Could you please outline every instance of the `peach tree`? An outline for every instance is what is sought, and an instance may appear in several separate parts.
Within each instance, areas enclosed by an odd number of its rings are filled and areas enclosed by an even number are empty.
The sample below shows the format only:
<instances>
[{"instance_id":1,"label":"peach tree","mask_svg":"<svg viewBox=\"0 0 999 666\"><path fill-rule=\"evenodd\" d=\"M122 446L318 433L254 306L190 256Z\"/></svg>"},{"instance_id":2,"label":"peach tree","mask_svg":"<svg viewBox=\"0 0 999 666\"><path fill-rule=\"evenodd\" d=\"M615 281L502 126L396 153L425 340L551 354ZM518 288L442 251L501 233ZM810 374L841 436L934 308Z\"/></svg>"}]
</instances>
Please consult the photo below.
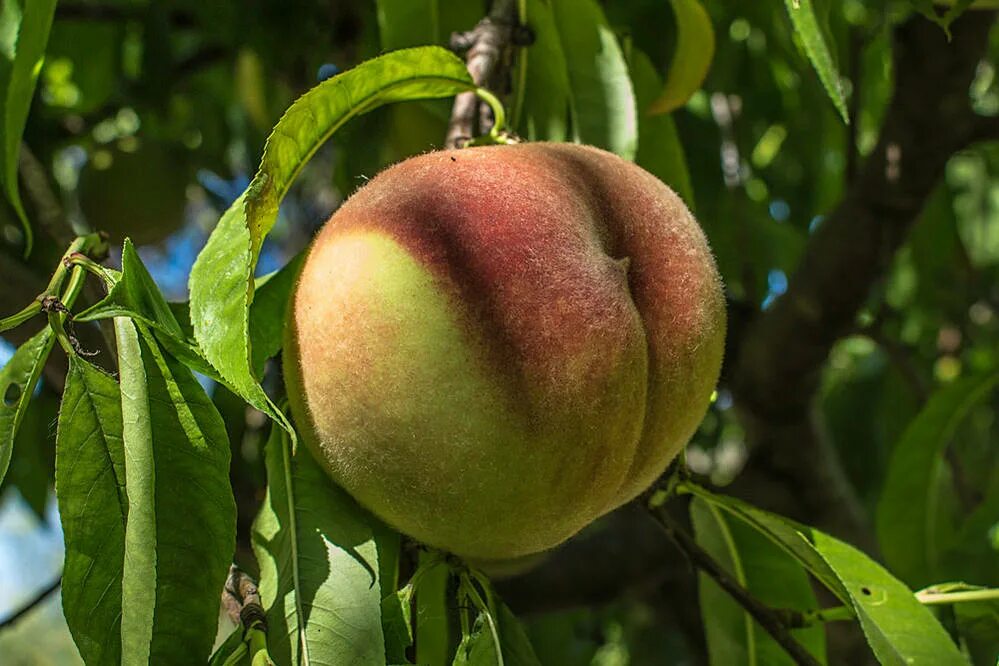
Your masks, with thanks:
<instances>
[{"instance_id":1,"label":"peach tree","mask_svg":"<svg viewBox=\"0 0 999 666\"><path fill-rule=\"evenodd\" d=\"M62 615L85 664L444 664L773 663L994 664L999 651L997 419L999 262L994 196L999 178L995 14L989 2L738 2L550 0L201 3L82 3L10 0L0 14L2 274L7 285L0 333L17 348L0 371L0 486L43 508L53 486L66 551L60 580ZM161 271L181 263L182 239L198 243L176 299Z\"/></svg>"}]
</instances>

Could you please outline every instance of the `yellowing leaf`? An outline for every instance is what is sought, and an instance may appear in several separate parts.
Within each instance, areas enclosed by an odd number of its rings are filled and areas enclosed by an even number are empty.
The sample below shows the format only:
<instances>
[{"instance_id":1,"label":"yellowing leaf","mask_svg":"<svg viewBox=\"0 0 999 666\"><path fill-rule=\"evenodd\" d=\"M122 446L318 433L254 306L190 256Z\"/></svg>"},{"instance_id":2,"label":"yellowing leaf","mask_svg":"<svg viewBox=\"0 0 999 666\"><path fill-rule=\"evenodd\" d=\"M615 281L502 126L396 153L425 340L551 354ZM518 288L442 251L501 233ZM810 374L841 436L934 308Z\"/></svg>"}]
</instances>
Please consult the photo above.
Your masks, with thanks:
<instances>
[{"instance_id":1,"label":"yellowing leaf","mask_svg":"<svg viewBox=\"0 0 999 666\"><path fill-rule=\"evenodd\" d=\"M677 43L667 75L665 85L660 95L648 108L650 114L668 113L684 105L701 86L708 73L715 49L715 35L708 13L698 0L671 0L677 27Z\"/></svg>"}]
</instances>

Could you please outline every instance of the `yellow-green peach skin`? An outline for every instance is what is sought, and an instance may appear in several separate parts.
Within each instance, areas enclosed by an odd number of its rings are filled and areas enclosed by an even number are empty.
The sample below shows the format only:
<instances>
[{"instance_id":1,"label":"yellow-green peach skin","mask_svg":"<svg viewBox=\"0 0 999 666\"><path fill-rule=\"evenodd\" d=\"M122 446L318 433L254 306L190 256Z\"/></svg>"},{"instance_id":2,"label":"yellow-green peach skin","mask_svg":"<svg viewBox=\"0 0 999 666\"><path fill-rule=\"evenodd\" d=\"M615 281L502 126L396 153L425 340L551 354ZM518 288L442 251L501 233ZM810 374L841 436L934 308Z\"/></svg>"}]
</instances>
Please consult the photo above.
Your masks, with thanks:
<instances>
[{"instance_id":1,"label":"yellow-green peach skin","mask_svg":"<svg viewBox=\"0 0 999 666\"><path fill-rule=\"evenodd\" d=\"M596 148L564 144L531 143L437 152L414 157L382 172L351 197L321 230L306 259L291 304L284 365L294 416L309 446L339 484L382 520L423 543L477 560L510 559L549 549L648 488L690 438L707 409L722 360L725 318L719 275L701 230L681 200L658 179L632 164Z\"/></svg>"}]
</instances>

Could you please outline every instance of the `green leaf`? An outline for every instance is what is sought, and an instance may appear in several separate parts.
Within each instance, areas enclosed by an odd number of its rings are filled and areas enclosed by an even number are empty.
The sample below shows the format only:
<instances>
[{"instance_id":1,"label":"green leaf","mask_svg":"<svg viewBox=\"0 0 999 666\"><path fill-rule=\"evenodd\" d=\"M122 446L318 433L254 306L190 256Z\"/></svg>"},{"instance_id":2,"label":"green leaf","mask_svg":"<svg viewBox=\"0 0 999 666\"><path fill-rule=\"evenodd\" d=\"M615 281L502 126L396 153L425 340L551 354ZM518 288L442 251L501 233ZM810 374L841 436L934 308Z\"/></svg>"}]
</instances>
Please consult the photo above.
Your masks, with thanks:
<instances>
[{"instance_id":1,"label":"green leaf","mask_svg":"<svg viewBox=\"0 0 999 666\"><path fill-rule=\"evenodd\" d=\"M435 45L448 46L452 31L470 31L485 14L484 0L376 0L378 26L381 48L386 51L418 46Z\"/></svg>"},{"instance_id":2,"label":"green leaf","mask_svg":"<svg viewBox=\"0 0 999 666\"><path fill-rule=\"evenodd\" d=\"M0 177L4 192L21 220L25 233L26 254L31 251L33 235L24 210L18 187L18 164L21 140L46 47L57 0L6 0L0 7L0 97L1 123L0 136L2 140L3 160Z\"/></svg>"},{"instance_id":3,"label":"green leaf","mask_svg":"<svg viewBox=\"0 0 999 666\"><path fill-rule=\"evenodd\" d=\"M249 330L252 365L256 376L262 377L266 361L278 353L282 345L287 311L295 281L305 257L305 251L297 255L278 271L271 275L256 281L255 296L250 308Z\"/></svg>"},{"instance_id":4,"label":"green leaf","mask_svg":"<svg viewBox=\"0 0 999 666\"><path fill-rule=\"evenodd\" d=\"M253 406L277 420L290 434L294 432L284 415L272 405L253 372L249 335L249 308L253 298L253 274L262 241L276 220L278 207L298 173L319 147L349 119L382 105L407 100L446 97L475 88L462 60L440 47L427 47L397 51L368 61L318 85L296 101L278 122L267 142L258 172L247 190L222 217L196 261L190 275L191 317L201 352L231 388Z\"/></svg>"},{"instance_id":5,"label":"green leaf","mask_svg":"<svg viewBox=\"0 0 999 666\"><path fill-rule=\"evenodd\" d=\"M121 660L122 577L125 545L125 527L128 508L125 487L125 458L122 435L121 395L114 379L75 355L71 355L58 421L56 464L56 492L65 545L62 591L63 613L80 654L87 664L118 664Z\"/></svg>"},{"instance_id":6,"label":"green leaf","mask_svg":"<svg viewBox=\"0 0 999 666\"><path fill-rule=\"evenodd\" d=\"M505 661L501 661L496 649L496 644L494 636L483 613L479 614L474 623L471 632L464 636L456 650L452 666L505 666Z\"/></svg>"},{"instance_id":7,"label":"green leaf","mask_svg":"<svg viewBox=\"0 0 999 666\"><path fill-rule=\"evenodd\" d=\"M0 370L0 482L3 481L10 463L15 439L35 389L36 385L53 346L54 336L47 327L19 347L9 361Z\"/></svg>"},{"instance_id":8,"label":"green leaf","mask_svg":"<svg viewBox=\"0 0 999 666\"><path fill-rule=\"evenodd\" d=\"M945 665L966 663L945 630L907 587L862 552L819 531L760 510L732 498L720 496L689 483L681 486L699 498L743 520L766 536L796 559L851 608L860 621L869 644L882 664L922 664Z\"/></svg>"},{"instance_id":9,"label":"green leaf","mask_svg":"<svg viewBox=\"0 0 999 666\"><path fill-rule=\"evenodd\" d=\"M435 45L448 46L452 31L466 31L472 29L485 14L482 0L377 0L376 5L381 47L383 51L419 46ZM426 102L394 105L383 114L388 126L379 133L381 151L371 151L371 134L365 134L363 150L377 153L380 166L397 162L416 154L439 148L446 134L450 109L450 105L432 105Z\"/></svg>"},{"instance_id":10,"label":"green leaf","mask_svg":"<svg viewBox=\"0 0 999 666\"><path fill-rule=\"evenodd\" d=\"M289 437L275 426L264 451L269 485L266 496L253 527L253 548L261 568L259 588L268 619L268 640L270 655L280 664L315 663L366 665L384 665L386 657L381 616L380 558L393 557L385 549L398 548L398 539L381 544L377 538L385 529L333 483L304 446L292 455Z\"/></svg>"},{"instance_id":11,"label":"green leaf","mask_svg":"<svg viewBox=\"0 0 999 666\"><path fill-rule=\"evenodd\" d=\"M815 610L818 605L806 572L799 563L753 527L699 498L695 498L691 504L691 515L697 542L751 594L769 607L802 611ZM711 665L721 666L729 664L794 664L793 659L753 619L748 613L708 576L701 574L699 578L699 596ZM795 638L821 663L825 663L825 635L822 625L792 631Z\"/></svg>"},{"instance_id":12,"label":"green leaf","mask_svg":"<svg viewBox=\"0 0 999 666\"><path fill-rule=\"evenodd\" d=\"M419 554L419 568L428 567L421 579L416 594L416 664L444 664L448 663L451 640L448 612L448 593L450 577L449 567L440 565L432 566L439 556L424 551Z\"/></svg>"},{"instance_id":13,"label":"green leaf","mask_svg":"<svg viewBox=\"0 0 999 666\"><path fill-rule=\"evenodd\" d=\"M926 585L940 578L939 558L948 545L942 542L936 522L941 517L938 509L940 486L936 482L939 471L946 464L944 453L957 427L973 407L989 396L999 380L999 372L994 371L977 376L962 378L936 392L908 427L893 450L882 494L877 507L876 523L879 542L887 564L905 581L916 588Z\"/></svg>"},{"instance_id":14,"label":"green leaf","mask_svg":"<svg viewBox=\"0 0 999 666\"><path fill-rule=\"evenodd\" d=\"M638 124L636 102L623 53L600 5L594 0L551 0L563 50L567 55L568 76L571 84L570 101L570 112L574 140L606 149L630 160L634 158L638 143Z\"/></svg>"},{"instance_id":15,"label":"green leaf","mask_svg":"<svg viewBox=\"0 0 999 666\"><path fill-rule=\"evenodd\" d=\"M415 588L411 583L403 588L384 597L381 605L383 634L385 642L386 659L388 664L403 664L408 663L406 652L413 643L412 616L412 604Z\"/></svg>"},{"instance_id":16,"label":"green leaf","mask_svg":"<svg viewBox=\"0 0 999 666\"><path fill-rule=\"evenodd\" d=\"M657 97L647 105L639 103L639 108L654 114L668 113L684 105L702 85L709 71L715 50L715 36L710 17L702 4L697 0L670 0L676 23L677 41L666 77L666 82Z\"/></svg>"},{"instance_id":17,"label":"green leaf","mask_svg":"<svg viewBox=\"0 0 999 666\"><path fill-rule=\"evenodd\" d=\"M179 340L184 340L185 336L172 310L164 298L155 282L142 262L130 240L125 238L122 253L122 271L116 276L112 273L112 278L117 277L114 285L103 299L75 317L78 321L89 321L106 318L125 317L135 319L165 332Z\"/></svg>"},{"instance_id":18,"label":"green leaf","mask_svg":"<svg viewBox=\"0 0 999 666\"><path fill-rule=\"evenodd\" d=\"M953 607L957 628L970 655L975 666L993 666L999 662L999 601L988 601L986 602L958 603Z\"/></svg>"},{"instance_id":19,"label":"green leaf","mask_svg":"<svg viewBox=\"0 0 999 666\"><path fill-rule=\"evenodd\" d=\"M378 27L382 51L389 51L399 49L441 43L440 22L438 0L376 0Z\"/></svg>"},{"instance_id":20,"label":"green leaf","mask_svg":"<svg viewBox=\"0 0 999 666\"><path fill-rule=\"evenodd\" d=\"M966 516L949 549L943 553L941 570L958 575L974 576L980 580L987 580L993 585L997 583L997 570L996 545L999 534L996 525L999 514L999 468L993 467L984 498Z\"/></svg>"},{"instance_id":21,"label":"green leaf","mask_svg":"<svg viewBox=\"0 0 999 666\"><path fill-rule=\"evenodd\" d=\"M691 208L694 204L693 191L685 155L672 117L667 115L652 116L641 112L638 117L639 141L635 162L670 186ZM662 84L647 54L633 48L629 65L639 109L646 109Z\"/></svg>"},{"instance_id":22,"label":"green leaf","mask_svg":"<svg viewBox=\"0 0 999 666\"><path fill-rule=\"evenodd\" d=\"M931 664L935 666L960 665L967 664L948 634L928 609L920 603L910 589L900 582L882 567L855 548L813 529L812 536L816 549L835 572L849 592L852 604L869 643L881 664Z\"/></svg>"},{"instance_id":23,"label":"green leaf","mask_svg":"<svg viewBox=\"0 0 999 666\"><path fill-rule=\"evenodd\" d=\"M837 67L833 55L828 46L818 20L812 0L785 0L786 5L792 24L800 39L805 51L830 99L846 124L850 122Z\"/></svg>"},{"instance_id":24,"label":"green leaf","mask_svg":"<svg viewBox=\"0 0 999 666\"><path fill-rule=\"evenodd\" d=\"M437 0L438 6L438 44L448 46L452 33L472 30L476 25L487 13L486 0Z\"/></svg>"},{"instance_id":25,"label":"green leaf","mask_svg":"<svg viewBox=\"0 0 999 666\"><path fill-rule=\"evenodd\" d=\"M242 666L250 664L249 651L244 638L244 630L240 627L233 631L228 637L215 651L208 662L208 666Z\"/></svg>"},{"instance_id":26,"label":"green leaf","mask_svg":"<svg viewBox=\"0 0 999 666\"><path fill-rule=\"evenodd\" d=\"M46 521L50 492L54 483L55 431L53 425L57 422L60 398L51 387L42 383L40 392L33 397L18 430L14 446L15 453L12 457L6 476L0 486L0 497L8 488L16 490L40 521Z\"/></svg>"},{"instance_id":27,"label":"green leaf","mask_svg":"<svg viewBox=\"0 0 999 666\"><path fill-rule=\"evenodd\" d=\"M121 272L105 269L106 274L114 284L105 298L75 316L75 321L93 321L124 316L153 328L158 340L172 356L180 360L188 367L221 383L225 383L223 379L204 357L191 337L191 331L177 319L178 305L167 302L130 241L126 239L123 247Z\"/></svg>"},{"instance_id":28,"label":"green leaf","mask_svg":"<svg viewBox=\"0 0 999 666\"><path fill-rule=\"evenodd\" d=\"M699 486L687 483L684 487L697 497L721 508L751 525L773 541L799 562L817 579L845 603L850 603L850 595L836 574L815 549L808 536L812 529L783 517L766 512L734 498L714 494Z\"/></svg>"},{"instance_id":29,"label":"green leaf","mask_svg":"<svg viewBox=\"0 0 999 666\"><path fill-rule=\"evenodd\" d=\"M503 602L497 602L494 621L499 639L499 648L503 659L497 653L496 641L484 612L478 615L470 633L463 638L456 652L452 666L496 666L501 663L505 666L541 666L524 629L510 609Z\"/></svg>"},{"instance_id":30,"label":"green leaf","mask_svg":"<svg viewBox=\"0 0 999 666\"><path fill-rule=\"evenodd\" d=\"M125 562L122 581L122 662L127 663L201 663L208 659L217 627L219 600L235 547L235 506L228 478L230 450L224 423L199 383L185 367L163 352L149 330L121 317L115 320L121 386L128 516L125 534Z\"/></svg>"},{"instance_id":31,"label":"green leaf","mask_svg":"<svg viewBox=\"0 0 999 666\"><path fill-rule=\"evenodd\" d=\"M440 98L475 89L464 62L448 51L438 47L424 47L397 51L368 61L315 87L294 103L285 113L268 139L259 169L246 193L245 208L254 260L265 236L276 222L279 203L306 162L331 135L352 117L386 104L411 100Z\"/></svg>"},{"instance_id":32,"label":"green leaf","mask_svg":"<svg viewBox=\"0 0 999 666\"><path fill-rule=\"evenodd\" d=\"M568 119L570 99L570 88L568 67L561 43L558 29L551 6L544 0L526 0L527 12L526 23L534 33L535 41L529 46L518 51L518 74L521 78L513 115L515 127L520 135L532 141L564 141L568 134Z\"/></svg>"},{"instance_id":33,"label":"green leaf","mask_svg":"<svg viewBox=\"0 0 999 666\"><path fill-rule=\"evenodd\" d=\"M952 22L956 19L975 3L975 0L911 0L912 6L927 18L941 27L950 39L951 35L949 28ZM940 14L935 5L944 4L949 5L944 13Z\"/></svg>"}]
</instances>

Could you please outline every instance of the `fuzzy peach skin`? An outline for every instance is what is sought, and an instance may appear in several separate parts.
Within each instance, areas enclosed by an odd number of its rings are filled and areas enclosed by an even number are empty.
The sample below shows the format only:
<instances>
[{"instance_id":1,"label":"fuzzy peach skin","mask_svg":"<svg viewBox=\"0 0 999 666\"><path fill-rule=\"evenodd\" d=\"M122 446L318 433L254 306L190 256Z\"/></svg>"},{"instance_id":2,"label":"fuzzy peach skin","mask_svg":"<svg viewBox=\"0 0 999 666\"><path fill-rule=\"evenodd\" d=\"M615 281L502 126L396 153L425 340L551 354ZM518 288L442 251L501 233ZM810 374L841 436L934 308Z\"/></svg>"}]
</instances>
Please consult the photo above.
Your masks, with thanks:
<instances>
[{"instance_id":1,"label":"fuzzy peach skin","mask_svg":"<svg viewBox=\"0 0 999 666\"><path fill-rule=\"evenodd\" d=\"M290 307L284 365L293 414L310 448L340 485L386 523L426 544L477 560L510 559L549 549L648 488L690 438L707 409L722 361L725 315L719 275L701 230L680 198L653 175L605 151L577 145L536 143L435 152L411 158L382 172L350 198L321 230L304 264Z\"/></svg>"}]
</instances>

